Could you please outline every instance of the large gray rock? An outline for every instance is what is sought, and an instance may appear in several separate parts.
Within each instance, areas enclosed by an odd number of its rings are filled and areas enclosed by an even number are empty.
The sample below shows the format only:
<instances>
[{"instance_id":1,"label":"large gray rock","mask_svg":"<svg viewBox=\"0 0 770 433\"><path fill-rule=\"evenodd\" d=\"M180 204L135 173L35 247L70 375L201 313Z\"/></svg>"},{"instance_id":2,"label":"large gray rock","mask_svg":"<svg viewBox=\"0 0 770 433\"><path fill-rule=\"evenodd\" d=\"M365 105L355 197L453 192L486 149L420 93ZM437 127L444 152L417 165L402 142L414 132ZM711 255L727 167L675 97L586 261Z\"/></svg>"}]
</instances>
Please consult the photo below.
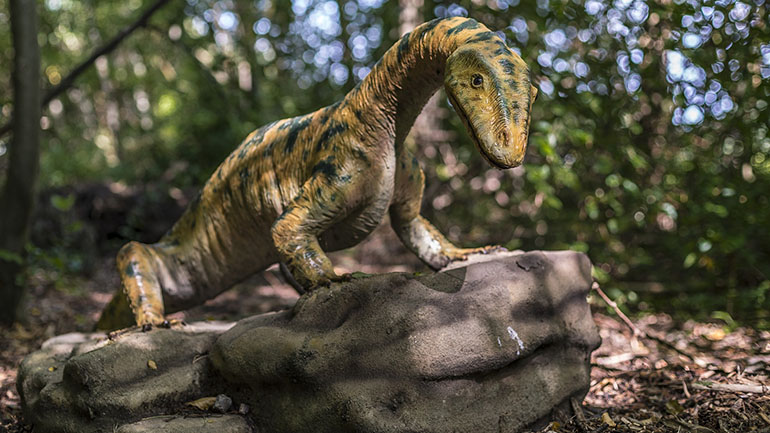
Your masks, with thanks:
<instances>
[{"instance_id":1,"label":"large gray rock","mask_svg":"<svg viewBox=\"0 0 770 433\"><path fill-rule=\"evenodd\" d=\"M216 338L233 325L218 323L196 323L180 329L159 329L148 332L132 332L108 341L104 333L86 334L68 334L52 338L43 344L40 350L27 356L20 366L17 383L22 400L26 420L35 426L35 432L113 432L118 426L147 417L172 413L184 408L184 403L215 392L215 382L211 381L210 361L207 355Z\"/></svg>"},{"instance_id":2,"label":"large gray rock","mask_svg":"<svg viewBox=\"0 0 770 433\"><path fill-rule=\"evenodd\" d=\"M591 265L585 255L572 252L534 252L477 257L445 272L430 275L386 274L344 283L302 297L293 310L257 316L240 321L233 328L188 326L182 329L130 333L108 343L86 335L60 337L26 359L20 368L19 383L26 415L39 432L141 431L205 431L191 424L190 418L149 418L162 414L173 415L185 412L183 402L224 393L234 399L234 409L245 403L251 408L246 417L232 413L203 425L222 423L210 431L252 432L273 432L516 432L548 418L571 397L583 398L589 384L589 355L600 342L585 299L591 284ZM148 368L151 359L158 368Z\"/></svg>"},{"instance_id":3,"label":"large gray rock","mask_svg":"<svg viewBox=\"0 0 770 433\"><path fill-rule=\"evenodd\" d=\"M589 354L600 342L585 299L591 285L591 265L586 256L575 252L530 252L478 263L422 277L400 274L381 275L332 287L301 298L294 311L245 319L218 339L212 351L212 364L231 383L240 385L235 395L251 404L264 431L287 432L516 432L550 415L553 408L574 396L582 399L589 385Z\"/></svg>"}]
</instances>

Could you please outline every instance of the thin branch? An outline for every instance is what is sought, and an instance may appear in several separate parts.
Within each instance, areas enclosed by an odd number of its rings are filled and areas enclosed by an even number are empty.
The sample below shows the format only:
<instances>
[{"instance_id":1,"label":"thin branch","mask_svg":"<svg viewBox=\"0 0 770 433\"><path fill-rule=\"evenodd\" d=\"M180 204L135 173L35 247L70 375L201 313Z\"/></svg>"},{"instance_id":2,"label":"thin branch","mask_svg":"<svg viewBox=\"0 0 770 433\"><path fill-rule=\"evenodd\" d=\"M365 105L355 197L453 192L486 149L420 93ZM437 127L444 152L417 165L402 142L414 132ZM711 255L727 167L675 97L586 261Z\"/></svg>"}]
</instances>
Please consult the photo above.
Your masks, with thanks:
<instances>
[{"instance_id":1,"label":"thin branch","mask_svg":"<svg viewBox=\"0 0 770 433\"><path fill-rule=\"evenodd\" d=\"M661 337L642 330L635 325L620 309L615 302L608 297L599 286L598 282L594 281L592 287L600 296L616 313L632 331L633 335L654 341L668 348L693 361L695 360L695 355L681 349Z\"/></svg>"},{"instance_id":2,"label":"thin branch","mask_svg":"<svg viewBox=\"0 0 770 433\"><path fill-rule=\"evenodd\" d=\"M135 21L130 25L121 30L118 34L105 44L98 48L85 60L77 66L65 77L61 81L58 85L48 90L40 102L43 107L74 84L75 80L94 63L96 59L113 51L119 44L136 30L147 25L147 22L152 15L168 3L171 0L158 0L150 7ZM12 127L10 122L0 128L0 137L11 131Z\"/></svg>"},{"instance_id":3,"label":"thin branch","mask_svg":"<svg viewBox=\"0 0 770 433\"><path fill-rule=\"evenodd\" d=\"M599 286L598 282L594 281L592 287L600 296L608 306L609 305L615 312L632 331L634 336L645 336L645 333L636 326L620 309L616 303L607 296Z\"/></svg>"},{"instance_id":4,"label":"thin branch","mask_svg":"<svg viewBox=\"0 0 770 433\"><path fill-rule=\"evenodd\" d=\"M726 384L703 381L699 381L691 384L692 389L715 391L718 391L740 393L770 394L770 386L762 385L734 384Z\"/></svg>"},{"instance_id":5,"label":"thin branch","mask_svg":"<svg viewBox=\"0 0 770 433\"><path fill-rule=\"evenodd\" d=\"M570 402L571 406L576 417L576 421L581 431L586 432L588 431L587 424L588 422L583 411L581 403L573 397L570 397Z\"/></svg>"}]
</instances>

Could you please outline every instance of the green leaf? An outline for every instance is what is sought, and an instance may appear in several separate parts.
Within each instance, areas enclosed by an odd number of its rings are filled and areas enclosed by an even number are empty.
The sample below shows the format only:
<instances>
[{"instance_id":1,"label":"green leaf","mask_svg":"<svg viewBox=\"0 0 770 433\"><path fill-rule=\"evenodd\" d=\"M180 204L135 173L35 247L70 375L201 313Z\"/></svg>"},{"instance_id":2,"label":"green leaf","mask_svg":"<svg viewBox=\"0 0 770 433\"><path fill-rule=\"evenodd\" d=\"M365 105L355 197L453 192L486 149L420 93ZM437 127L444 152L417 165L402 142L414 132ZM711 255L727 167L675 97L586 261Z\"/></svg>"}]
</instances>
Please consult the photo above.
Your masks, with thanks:
<instances>
[{"instance_id":1,"label":"green leaf","mask_svg":"<svg viewBox=\"0 0 770 433\"><path fill-rule=\"evenodd\" d=\"M713 213L722 218L727 217L729 213L726 207L722 205L717 204L710 202L706 202L704 205L704 209L708 212Z\"/></svg>"},{"instance_id":2,"label":"green leaf","mask_svg":"<svg viewBox=\"0 0 770 433\"><path fill-rule=\"evenodd\" d=\"M684 409L681 405L677 400L670 400L665 405L666 409L670 414L674 415L678 415L685 411L684 410Z\"/></svg>"},{"instance_id":3,"label":"green leaf","mask_svg":"<svg viewBox=\"0 0 770 433\"><path fill-rule=\"evenodd\" d=\"M22 256L18 254L4 249L0 249L0 260L17 263L17 264L21 265L23 264L23 260Z\"/></svg>"},{"instance_id":4,"label":"green leaf","mask_svg":"<svg viewBox=\"0 0 770 433\"><path fill-rule=\"evenodd\" d=\"M50 201L53 207L62 212L66 212L70 210L73 206L75 202L75 198L74 194L70 194L66 196L63 196L55 194L51 196Z\"/></svg>"}]
</instances>

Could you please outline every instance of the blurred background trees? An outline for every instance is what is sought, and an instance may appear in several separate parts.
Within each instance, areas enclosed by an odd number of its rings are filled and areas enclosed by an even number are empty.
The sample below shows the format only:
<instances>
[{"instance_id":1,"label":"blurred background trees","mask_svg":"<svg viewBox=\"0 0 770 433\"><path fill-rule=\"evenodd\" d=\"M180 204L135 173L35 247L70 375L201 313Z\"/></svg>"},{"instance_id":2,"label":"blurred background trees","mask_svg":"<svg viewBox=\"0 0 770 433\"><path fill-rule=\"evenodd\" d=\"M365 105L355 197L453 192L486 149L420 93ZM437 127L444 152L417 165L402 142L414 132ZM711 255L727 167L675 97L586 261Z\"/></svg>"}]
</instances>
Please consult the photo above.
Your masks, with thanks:
<instances>
[{"instance_id":1,"label":"blurred background trees","mask_svg":"<svg viewBox=\"0 0 770 433\"><path fill-rule=\"evenodd\" d=\"M425 168L427 179L424 214L454 241L464 245L495 243L522 249L573 249L587 252L596 266L596 276L612 296L635 310L660 309L686 314L730 317L762 327L770 326L770 57L769 7L765 0L477 0L454 3L430 1L330 0L187 0L168 3L142 28L79 77L74 86L46 105L41 119L40 202L64 213L76 205L69 185L101 184L113 191L160 184L142 193L151 204L130 207L129 225L117 228L116 243L141 235L142 225L154 223L149 210L165 199L183 203L251 130L270 121L304 113L335 102L360 81L414 18L404 12L415 7L419 21L454 15L472 16L498 32L530 65L541 94L535 104L529 151L523 167L505 171L490 168L479 156L442 93L409 141ZM58 85L70 70L153 3L147 0L115 2L47 0L38 3L42 89ZM68 220L58 242L32 241L32 255L76 272L92 251L84 251L79 231L87 220ZM13 61L7 0L0 1L0 125L7 123L15 108L10 78ZM0 171L6 176L13 136L0 136Z\"/></svg>"}]
</instances>

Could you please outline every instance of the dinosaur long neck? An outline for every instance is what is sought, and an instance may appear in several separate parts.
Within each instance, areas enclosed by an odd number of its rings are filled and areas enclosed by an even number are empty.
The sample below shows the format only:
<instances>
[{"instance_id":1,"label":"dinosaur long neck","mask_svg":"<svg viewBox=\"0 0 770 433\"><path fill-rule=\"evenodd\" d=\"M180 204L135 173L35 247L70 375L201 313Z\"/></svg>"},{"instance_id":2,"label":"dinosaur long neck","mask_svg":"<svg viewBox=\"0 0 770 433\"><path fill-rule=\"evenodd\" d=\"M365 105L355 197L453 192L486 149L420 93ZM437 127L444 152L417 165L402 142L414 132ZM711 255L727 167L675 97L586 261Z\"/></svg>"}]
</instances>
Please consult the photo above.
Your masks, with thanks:
<instances>
[{"instance_id":1,"label":"dinosaur long neck","mask_svg":"<svg viewBox=\"0 0 770 433\"><path fill-rule=\"evenodd\" d=\"M395 137L396 147L402 143L428 99L442 86L447 58L458 48L473 38L490 33L487 28L472 19L457 17L446 19L437 19L421 25L403 36L400 41L390 48L366 78L347 97L348 103L355 111L365 128L368 135L382 138L386 136Z\"/></svg>"}]
</instances>

